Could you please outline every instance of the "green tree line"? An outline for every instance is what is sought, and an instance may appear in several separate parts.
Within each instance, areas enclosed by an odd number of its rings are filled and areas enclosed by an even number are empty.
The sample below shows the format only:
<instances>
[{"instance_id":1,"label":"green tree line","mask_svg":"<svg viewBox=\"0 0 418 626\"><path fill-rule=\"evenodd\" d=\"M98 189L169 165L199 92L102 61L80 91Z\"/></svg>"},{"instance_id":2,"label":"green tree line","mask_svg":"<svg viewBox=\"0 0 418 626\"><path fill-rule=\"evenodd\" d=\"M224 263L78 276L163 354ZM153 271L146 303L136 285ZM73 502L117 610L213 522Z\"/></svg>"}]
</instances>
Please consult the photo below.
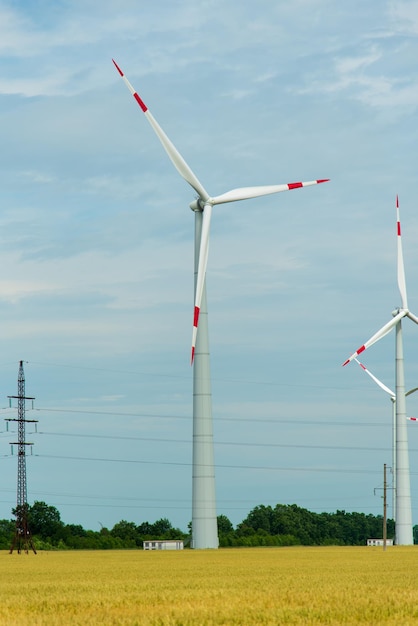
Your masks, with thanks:
<instances>
[{"instance_id":1,"label":"green tree line","mask_svg":"<svg viewBox=\"0 0 418 626\"><path fill-rule=\"evenodd\" d=\"M221 547L259 546L278 546L301 545L311 546L332 545L365 545L368 538L381 538L383 533L383 516L338 510L334 513L315 513L294 504L290 505L277 504L275 507L260 505L252 509L245 519L235 527L225 514L218 516L218 533ZM121 520L110 529L103 527L98 531L88 530L77 524L64 524L57 508L40 501L35 501L33 505L28 507L28 525L31 532L37 549L141 549L144 540L165 539L183 539L187 547L190 534L172 526L171 522L165 517L153 523L143 522L137 524L131 521ZM0 549L9 549L15 532L15 520L0 520ZM389 519L387 523L387 538L394 538L394 521ZM418 526L414 526L414 542L418 544Z\"/></svg>"}]
</instances>

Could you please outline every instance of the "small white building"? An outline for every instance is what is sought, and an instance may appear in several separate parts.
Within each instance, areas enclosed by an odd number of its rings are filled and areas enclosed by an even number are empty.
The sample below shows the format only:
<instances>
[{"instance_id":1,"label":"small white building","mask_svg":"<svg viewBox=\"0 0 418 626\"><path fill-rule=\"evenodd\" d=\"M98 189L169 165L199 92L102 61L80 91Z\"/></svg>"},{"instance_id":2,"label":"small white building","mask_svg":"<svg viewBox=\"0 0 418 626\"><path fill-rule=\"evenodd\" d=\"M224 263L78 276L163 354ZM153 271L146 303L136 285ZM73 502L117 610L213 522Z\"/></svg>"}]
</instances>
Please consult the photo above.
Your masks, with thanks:
<instances>
[{"instance_id":1,"label":"small white building","mask_svg":"<svg viewBox=\"0 0 418 626\"><path fill-rule=\"evenodd\" d=\"M183 540L143 540L143 550L184 550L184 544Z\"/></svg>"},{"instance_id":2,"label":"small white building","mask_svg":"<svg viewBox=\"0 0 418 626\"><path fill-rule=\"evenodd\" d=\"M382 539L367 539L367 546L376 546L383 547L384 543L384 540ZM389 546L393 546L393 539L387 539L386 541L386 545Z\"/></svg>"}]
</instances>

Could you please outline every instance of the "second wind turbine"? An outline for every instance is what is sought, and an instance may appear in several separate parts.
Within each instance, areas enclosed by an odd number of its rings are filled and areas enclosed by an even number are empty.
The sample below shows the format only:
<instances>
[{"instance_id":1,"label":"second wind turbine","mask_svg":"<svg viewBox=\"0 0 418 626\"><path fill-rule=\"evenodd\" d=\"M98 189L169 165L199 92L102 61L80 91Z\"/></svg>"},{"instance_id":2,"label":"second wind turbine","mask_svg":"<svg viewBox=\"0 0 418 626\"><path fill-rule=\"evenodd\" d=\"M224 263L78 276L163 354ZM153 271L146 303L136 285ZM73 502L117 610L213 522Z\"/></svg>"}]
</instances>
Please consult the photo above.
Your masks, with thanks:
<instances>
[{"instance_id":1,"label":"second wind turbine","mask_svg":"<svg viewBox=\"0 0 418 626\"><path fill-rule=\"evenodd\" d=\"M210 225L213 206L226 203L253 198L325 182L329 179L274 185L248 187L235 189L214 197L210 196L158 123L115 61L114 65L153 129L178 172L196 192L198 197L189 205L195 215L195 292L191 356L191 362L193 366L193 439L192 502L192 538L191 547L197 549L218 548L218 538L215 487L212 412L208 329L205 279L208 259Z\"/></svg>"},{"instance_id":2,"label":"second wind turbine","mask_svg":"<svg viewBox=\"0 0 418 626\"><path fill-rule=\"evenodd\" d=\"M418 325L418 317L409 310L408 306L402 244L399 204L398 195L396 199L397 247L397 276L398 286L401 298L402 306L392 312L392 319L381 328L343 363L344 367L369 347L385 336L395 327L395 381L396 415L395 454L396 458L395 475L396 523L395 532L397 545L413 545L412 509L411 504L410 475L408 442L406 416L404 365L402 330L402 319L407 317Z\"/></svg>"}]
</instances>

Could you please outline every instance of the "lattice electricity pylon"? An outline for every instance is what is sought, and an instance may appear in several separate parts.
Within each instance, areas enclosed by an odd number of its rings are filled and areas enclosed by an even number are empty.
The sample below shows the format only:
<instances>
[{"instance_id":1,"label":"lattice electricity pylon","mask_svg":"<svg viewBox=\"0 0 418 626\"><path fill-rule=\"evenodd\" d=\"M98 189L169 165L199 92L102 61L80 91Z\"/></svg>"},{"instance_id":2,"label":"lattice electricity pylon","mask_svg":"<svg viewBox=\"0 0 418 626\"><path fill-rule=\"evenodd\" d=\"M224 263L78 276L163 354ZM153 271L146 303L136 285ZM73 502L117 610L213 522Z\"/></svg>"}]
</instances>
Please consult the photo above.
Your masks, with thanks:
<instances>
[{"instance_id":1,"label":"lattice electricity pylon","mask_svg":"<svg viewBox=\"0 0 418 626\"><path fill-rule=\"evenodd\" d=\"M18 441L10 444L18 446L18 463L17 486L17 504L15 513L16 519L16 523L15 532L12 544L10 548L10 555L16 547L19 555L23 549L27 554L30 548L36 555L36 551L28 524L27 482L26 467L26 446L31 446L34 444L25 441L25 425L28 421L36 423L39 420L25 420L25 414L26 400L34 400L34 397L25 397L25 381L23 365L23 361L20 361L18 379L18 396L8 396L10 404L12 399L17 399L18 405L18 415L17 419L7 419L7 421L16 421L18 424Z\"/></svg>"}]
</instances>

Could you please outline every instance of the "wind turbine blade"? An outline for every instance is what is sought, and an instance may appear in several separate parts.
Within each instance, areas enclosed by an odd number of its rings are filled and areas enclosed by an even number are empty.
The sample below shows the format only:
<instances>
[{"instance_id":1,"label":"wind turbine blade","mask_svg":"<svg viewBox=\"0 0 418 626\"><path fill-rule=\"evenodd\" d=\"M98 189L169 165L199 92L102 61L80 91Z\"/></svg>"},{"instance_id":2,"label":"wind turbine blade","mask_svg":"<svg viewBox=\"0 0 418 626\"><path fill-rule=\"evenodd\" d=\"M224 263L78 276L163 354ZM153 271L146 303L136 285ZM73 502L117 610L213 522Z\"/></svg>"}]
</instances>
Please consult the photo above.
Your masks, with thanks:
<instances>
[{"instance_id":1,"label":"wind turbine blade","mask_svg":"<svg viewBox=\"0 0 418 626\"><path fill-rule=\"evenodd\" d=\"M408 420L416 422L417 420L418 422L418 418L416 417L407 417Z\"/></svg>"},{"instance_id":2,"label":"wind turbine blade","mask_svg":"<svg viewBox=\"0 0 418 626\"><path fill-rule=\"evenodd\" d=\"M210 224L212 212L212 203L207 203L204 207L202 219L201 238L200 242L198 266L195 293L194 318L193 325L191 359L191 363L193 365L196 342L198 325L204 284L206 274L209 246L209 238Z\"/></svg>"},{"instance_id":3,"label":"wind turbine blade","mask_svg":"<svg viewBox=\"0 0 418 626\"><path fill-rule=\"evenodd\" d=\"M408 312L404 310L400 310L396 316L395 316L386 324L378 331L367 341L354 353L343 363L343 367L349 363L365 350L379 340L389 333L392 328L396 325L398 321L402 319Z\"/></svg>"},{"instance_id":4,"label":"wind turbine blade","mask_svg":"<svg viewBox=\"0 0 418 626\"><path fill-rule=\"evenodd\" d=\"M211 199L212 204L219 204L242 200L273 194L298 188L310 186L330 181L327 179L321 179L319 180L304 182L297 182L285 184L264 186L257 186L234 189Z\"/></svg>"},{"instance_id":5,"label":"wind turbine blade","mask_svg":"<svg viewBox=\"0 0 418 626\"><path fill-rule=\"evenodd\" d=\"M372 379L379 387L387 393L393 398L397 397L396 396L395 393L391 390L382 382L369 371L358 359L354 357L354 359L358 364Z\"/></svg>"},{"instance_id":6,"label":"wind turbine blade","mask_svg":"<svg viewBox=\"0 0 418 626\"><path fill-rule=\"evenodd\" d=\"M404 266L402 245L401 230L400 216L399 207L399 200L397 195L396 197L397 225L397 250L398 254L397 265L397 271L398 285L401 297L402 302L402 306L404 309L408 309L407 300L407 296L405 275Z\"/></svg>"},{"instance_id":7,"label":"wind turbine blade","mask_svg":"<svg viewBox=\"0 0 418 626\"><path fill-rule=\"evenodd\" d=\"M205 189L173 144L162 129L151 113L148 108L135 90L113 58L112 60L117 70L127 86L129 90L141 108L172 162L180 174L192 187L203 201L208 200L209 196Z\"/></svg>"},{"instance_id":8,"label":"wind turbine blade","mask_svg":"<svg viewBox=\"0 0 418 626\"><path fill-rule=\"evenodd\" d=\"M417 324L418 324L418 317L413 314L413 313L408 310L406 314L408 318L409 318Z\"/></svg>"}]
</instances>

